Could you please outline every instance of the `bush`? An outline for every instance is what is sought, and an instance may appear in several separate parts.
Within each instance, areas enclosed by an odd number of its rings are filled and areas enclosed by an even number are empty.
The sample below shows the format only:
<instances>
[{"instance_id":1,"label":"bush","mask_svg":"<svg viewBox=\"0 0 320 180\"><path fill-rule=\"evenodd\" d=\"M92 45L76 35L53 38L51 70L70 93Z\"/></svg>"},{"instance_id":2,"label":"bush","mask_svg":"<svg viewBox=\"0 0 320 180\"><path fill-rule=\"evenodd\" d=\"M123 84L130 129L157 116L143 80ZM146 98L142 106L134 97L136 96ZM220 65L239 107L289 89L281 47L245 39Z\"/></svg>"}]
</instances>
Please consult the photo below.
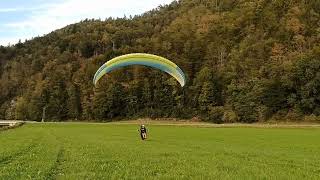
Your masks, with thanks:
<instances>
[{"instance_id":1,"label":"bush","mask_svg":"<svg viewBox=\"0 0 320 180\"><path fill-rule=\"evenodd\" d=\"M300 111L294 110L290 111L289 111L285 117L285 120L292 121L301 121L303 119L303 115Z\"/></svg>"},{"instance_id":2,"label":"bush","mask_svg":"<svg viewBox=\"0 0 320 180\"><path fill-rule=\"evenodd\" d=\"M317 116L313 114L309 115L304 116L304 121L307 122L320 122L320 116Z\"/></svg>"},{"instance_id":3,"label":"bush","mask_svg":"<svg viewBox=\"0 0 320 180\"><path fill-rule=\"evenodd\" d=\"M270 121L284 121L286 120L286 116L288 113L288 111L286 110L281 110L277 111L275 114L274 113L270 119Z\"/></svg>"},{"instance_id":4,"label":"bush","mask_svg":"<svg viewBox=\"0 0 320 180\"><path fill-rule=\"evenodd\" d=\"M238 117L236 113L232 110L227 110L225 111L224 112L223 117L222 119L224 123L233 123L237 122L239 118Z\"/></svg>"},{"instance_id":5,"label":"bush","mask_svg":"<svg viewBox=\"0 0 320 180\"><path fill-rule=\"evenodd\" d=\"M213 106L215 107L211 107L209 108L208 117L208 121L216 123L223 123L224 107L222 106Z\"/></svg>"}]
</instances>

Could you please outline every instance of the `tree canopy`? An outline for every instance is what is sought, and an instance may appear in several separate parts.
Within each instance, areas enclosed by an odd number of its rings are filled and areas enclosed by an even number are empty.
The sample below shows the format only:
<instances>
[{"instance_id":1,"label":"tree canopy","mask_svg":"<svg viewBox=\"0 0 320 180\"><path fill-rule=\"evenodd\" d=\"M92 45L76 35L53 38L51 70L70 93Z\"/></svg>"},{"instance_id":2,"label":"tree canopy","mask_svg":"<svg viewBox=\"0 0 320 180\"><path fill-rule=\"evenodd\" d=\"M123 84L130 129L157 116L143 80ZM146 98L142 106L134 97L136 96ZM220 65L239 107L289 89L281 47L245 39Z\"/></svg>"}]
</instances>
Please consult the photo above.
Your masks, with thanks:
<instances>
[{"instance_id":1,"label":"tree canopy","mask_svg":"<svg viewBox=\"0 0 320 180\"><path fill-rule=\"evenodd\" d=\"M314 0L178 0L134 17L110 18L103 20L87 19L55 31L42 37L38 37L10 46L0 48L0 119L16 119L41 120L44 111L48 120L57 121L70 120L94 120L98 121L125 118L148 117L200 118L207 121L218 122L253 122L271 120L302 120L311 117L316 120L320 113L320 1ZM96 88L91 82L96 71L104 62L120 55L138 52L154 54L165 57L175 62L187 74L187 84L183 89L169 76L158 71L139 66L118 70L103 78Z\"/></svg>"}]
</instances>

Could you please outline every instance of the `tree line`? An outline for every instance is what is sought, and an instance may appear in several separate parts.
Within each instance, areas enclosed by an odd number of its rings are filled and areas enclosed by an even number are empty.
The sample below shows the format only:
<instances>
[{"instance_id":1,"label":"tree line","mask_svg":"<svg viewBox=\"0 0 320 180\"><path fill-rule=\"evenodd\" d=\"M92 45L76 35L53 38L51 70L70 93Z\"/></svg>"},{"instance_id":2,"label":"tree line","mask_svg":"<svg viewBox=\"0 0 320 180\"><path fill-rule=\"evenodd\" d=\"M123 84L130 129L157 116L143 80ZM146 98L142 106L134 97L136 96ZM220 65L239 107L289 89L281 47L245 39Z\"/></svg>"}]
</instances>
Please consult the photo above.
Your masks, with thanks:
<instances>
[{"instance_id":1,"label":"tree line","mask_svg":"<svg viewBox=\"0 0 320 180\"><path fill-rule=\"evenodd\" d=\"M36 37L31 40L0 48L0 119L41 120L45 111L45 119L52 121L77 120L104 121L137 118L141 117L164 118L168 117L186 119L194 118L217 123L230 122L287 121L320 121L320 2L316 0L303 1L297 0L180 0L156 8L141 15L120 18L88 19L55 31L42 37ZM187 76L187 85L182 89L172 77L161 72L146 67L136 66L118 70L104 77L96 88L92 84L93 75L100 65L116 56L136 52L143 52L163 56L173 61L181 67Z\"/></svg>"}]
</instances>

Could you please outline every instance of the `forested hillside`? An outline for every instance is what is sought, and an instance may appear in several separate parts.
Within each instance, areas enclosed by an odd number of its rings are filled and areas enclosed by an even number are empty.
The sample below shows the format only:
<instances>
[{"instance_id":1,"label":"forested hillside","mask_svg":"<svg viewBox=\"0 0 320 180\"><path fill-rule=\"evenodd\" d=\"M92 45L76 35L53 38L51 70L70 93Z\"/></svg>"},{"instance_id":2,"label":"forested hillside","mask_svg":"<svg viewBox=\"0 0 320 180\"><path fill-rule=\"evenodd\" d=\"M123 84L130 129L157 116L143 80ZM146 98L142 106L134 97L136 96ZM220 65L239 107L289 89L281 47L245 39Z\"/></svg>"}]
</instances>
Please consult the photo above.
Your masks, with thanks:
<instances>
[{"instance_id":1,"label":"forested hillside","mask_svg":"<svg viewBox=\"0 0 320 180\"><path fill-rule=\"evenodd\" d=\"M44 111L45 119L54 121L73 120L94 120L98 121L115 119L144 117L159 118L165 117L182 118L199 118L206 121L220 122L251 122L272 120L285 121L319 121L320 111L320 0L181 0L155 9L138 16L101 20L86 20L55 31L43 37L39 37L8 47L0 47L0 119L41 120ZM155 54L168 58L181 67L188 77L187 85L183 88L172 78L163 72L140 66L118 70L109 74L101 80L98 86L94 87L92 81L95 71L106 61L119 55L135 52L142 52Z\"/></svg>"}]
</instances>

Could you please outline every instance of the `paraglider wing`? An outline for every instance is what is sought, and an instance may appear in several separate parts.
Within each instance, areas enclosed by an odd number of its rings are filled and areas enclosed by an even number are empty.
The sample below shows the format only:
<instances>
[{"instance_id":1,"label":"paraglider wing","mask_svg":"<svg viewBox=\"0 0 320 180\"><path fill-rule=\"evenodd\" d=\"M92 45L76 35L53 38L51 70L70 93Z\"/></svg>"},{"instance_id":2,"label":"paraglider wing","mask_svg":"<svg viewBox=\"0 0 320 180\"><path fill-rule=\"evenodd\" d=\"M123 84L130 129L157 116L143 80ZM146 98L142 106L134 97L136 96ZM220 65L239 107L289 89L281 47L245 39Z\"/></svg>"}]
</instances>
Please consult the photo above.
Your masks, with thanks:
<instances>
[{"instance_id":1,"label":"paraglider wing","mask_svg":"<svg viewBox=\"0 0 320 180\"><path fill-rule=\"evenodd\" d=\"M150 54L140 53L136 53L132 54L129 54L120 56L115 58L108 61L99 68L95 74L93 81L94 85L96 85L100 78L107 73L120 68L132 65L142 65L152 67L160 70L165 72L169 74L173 77L179 82L182 87L184 86L186 81L185 76L183 72L176 64L169 60L165 58L158 56Z\"/></svg>"}]
</instances>

